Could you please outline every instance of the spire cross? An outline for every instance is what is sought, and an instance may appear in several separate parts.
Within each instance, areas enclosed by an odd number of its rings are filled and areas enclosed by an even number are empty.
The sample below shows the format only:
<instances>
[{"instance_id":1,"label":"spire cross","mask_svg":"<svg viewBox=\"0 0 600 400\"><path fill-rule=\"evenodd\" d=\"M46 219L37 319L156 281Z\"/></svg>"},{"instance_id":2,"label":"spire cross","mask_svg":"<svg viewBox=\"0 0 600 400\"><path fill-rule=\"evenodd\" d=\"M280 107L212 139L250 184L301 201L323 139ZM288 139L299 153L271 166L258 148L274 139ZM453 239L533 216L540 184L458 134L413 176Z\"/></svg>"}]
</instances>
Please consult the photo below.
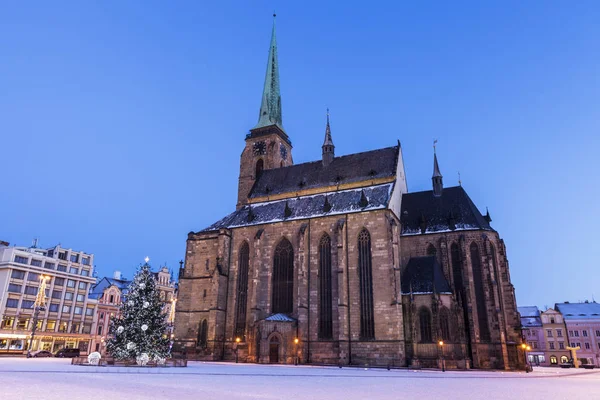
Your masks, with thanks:
<instances>
[{"instance_id":1,"label":"spire cross","mask_svg":"<svg viewBox=\"0 0 600 400\"><path fill-rule=\"evenodd\" d=\"M459 170L458 172L458 180L459 186L462 186L461 175Z\"/></svg>"},{"instance_id":2,"label":"spire cross","mask_svg":"<svg viewBox=\"0 0 600 400\"><path fill-rule=\"evenodd\" d=\"M433 143L434 155L436 152L436 145L438 141L437 139L434 139Z\"/></svg>"}]
</instances>

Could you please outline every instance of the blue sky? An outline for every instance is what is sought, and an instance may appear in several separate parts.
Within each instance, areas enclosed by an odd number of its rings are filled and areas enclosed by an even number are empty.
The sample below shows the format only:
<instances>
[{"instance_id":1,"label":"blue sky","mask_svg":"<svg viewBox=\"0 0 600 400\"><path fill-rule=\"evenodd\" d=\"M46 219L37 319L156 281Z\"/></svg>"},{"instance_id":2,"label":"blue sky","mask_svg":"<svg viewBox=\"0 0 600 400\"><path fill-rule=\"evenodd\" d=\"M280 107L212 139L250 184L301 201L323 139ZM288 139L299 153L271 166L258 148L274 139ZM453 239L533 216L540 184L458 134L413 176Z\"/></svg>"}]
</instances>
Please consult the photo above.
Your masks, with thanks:
<instances>
[{"instance_id":1,"label":"blue sky","mask_svg":"<svg viewBox=\"0 0 600 400\"><path fill-rule=\"evenodd\" d=\"M0 67L0 118L2 174L0 239L27 246L35 236L45 248L57 244L94 253L100 276L119 268L129 277L147 254L155 267L165 263L175 269L184 254L187 231L199 230L234 210L244 134L256 123L270 37L272 13L276 9L284 125L293 142L295 163L319 159L324 130L326 106L331 109L332 133L338 155L393 145L401 139L410 191L430 189L432 168L432 139L438 139L438 157L446 186L456 185L460 170L464 187L481 210L489 207L494 226L505 240L519 305L545 305L600 296L596 233L600 223L600 210L596 155L599 146L600 44L600 5L596 2L420 2L411 5L398 2L265 2L130 1L78 2L54 1L30 5L4 2L0 7L1 58Z\"/></svg>"}]
</instances>

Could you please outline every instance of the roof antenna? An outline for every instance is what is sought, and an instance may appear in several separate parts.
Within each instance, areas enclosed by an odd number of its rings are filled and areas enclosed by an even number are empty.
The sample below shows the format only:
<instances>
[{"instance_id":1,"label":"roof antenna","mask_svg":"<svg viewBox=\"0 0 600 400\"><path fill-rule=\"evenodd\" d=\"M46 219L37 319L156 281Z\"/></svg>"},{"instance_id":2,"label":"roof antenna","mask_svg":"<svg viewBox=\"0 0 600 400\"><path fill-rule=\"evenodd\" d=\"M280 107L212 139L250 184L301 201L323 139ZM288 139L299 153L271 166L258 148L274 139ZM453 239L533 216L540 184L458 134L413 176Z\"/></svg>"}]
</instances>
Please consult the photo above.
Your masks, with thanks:
<instances>
[{"instance_id":1,"label":"roof antenna","mask_svg":"<svg viewBox=\"0 0 600 400\"><path fill-rule=\"evenodd\" d=\"M459 186L463 187L462 186L462 184L460 171L458 171L458 182Z\"/></svg>"}]
</instances>

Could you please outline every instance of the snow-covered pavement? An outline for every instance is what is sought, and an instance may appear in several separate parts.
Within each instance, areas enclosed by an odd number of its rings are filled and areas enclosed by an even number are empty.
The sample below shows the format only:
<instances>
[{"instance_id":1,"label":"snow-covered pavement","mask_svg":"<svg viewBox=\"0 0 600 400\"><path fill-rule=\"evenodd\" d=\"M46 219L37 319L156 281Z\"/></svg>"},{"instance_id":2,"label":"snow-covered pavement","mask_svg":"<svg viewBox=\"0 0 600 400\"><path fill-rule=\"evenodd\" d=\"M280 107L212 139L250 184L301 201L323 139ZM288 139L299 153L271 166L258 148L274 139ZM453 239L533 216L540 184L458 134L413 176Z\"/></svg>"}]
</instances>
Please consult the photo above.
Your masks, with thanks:
<instances>
[{"instance_id":1,"label":"snow-covered pavement","mask_svg":"<svg viewBox=\"0 0 600 400\"><path fill-rule=\"evenodd\" d=\"M73 399L169 399L185 400L190 399L325 399L335 400L424 398L431 399L545 399L600 399L600 371L538 368L532 373L461 371L419 371L372 369L299 366L283 366L190 362L188 368L115 368L72 366L69 359L46 359L0 358L0 376L2 380L0 399L68 400Z\"/></svg>"}]
</instances>

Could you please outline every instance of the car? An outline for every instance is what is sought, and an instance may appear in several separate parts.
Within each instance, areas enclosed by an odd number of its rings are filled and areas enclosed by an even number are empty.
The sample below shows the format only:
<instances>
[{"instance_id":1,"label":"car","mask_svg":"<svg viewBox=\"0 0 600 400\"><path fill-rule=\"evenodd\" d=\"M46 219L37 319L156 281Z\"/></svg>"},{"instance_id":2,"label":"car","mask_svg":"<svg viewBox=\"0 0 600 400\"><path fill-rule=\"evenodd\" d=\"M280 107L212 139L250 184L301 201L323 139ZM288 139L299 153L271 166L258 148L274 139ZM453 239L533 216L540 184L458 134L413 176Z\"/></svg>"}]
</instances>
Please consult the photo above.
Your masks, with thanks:
<instances>
[{"instance_id":1,"label":"car","mask_svg":"<svg viewBox=\"0 0 600 400\"><path fill-rule=\"evenodd\" d=\"M53 357L53 355L50 351L44 350L39 350L31 353L31 357L39 358L46 357Z\"/></svg>"},{"instance_id":2,"label":"car","mask_svg":"<svg viewBox=\"0 0 600 400\"><path fill-rule=\"evenodd\" d=\"M62 358L71 357L79 357L80 355L80 350L76 348L65 348L61 349L55 353L55 357Z\"/></svg>"}]
</instances>

